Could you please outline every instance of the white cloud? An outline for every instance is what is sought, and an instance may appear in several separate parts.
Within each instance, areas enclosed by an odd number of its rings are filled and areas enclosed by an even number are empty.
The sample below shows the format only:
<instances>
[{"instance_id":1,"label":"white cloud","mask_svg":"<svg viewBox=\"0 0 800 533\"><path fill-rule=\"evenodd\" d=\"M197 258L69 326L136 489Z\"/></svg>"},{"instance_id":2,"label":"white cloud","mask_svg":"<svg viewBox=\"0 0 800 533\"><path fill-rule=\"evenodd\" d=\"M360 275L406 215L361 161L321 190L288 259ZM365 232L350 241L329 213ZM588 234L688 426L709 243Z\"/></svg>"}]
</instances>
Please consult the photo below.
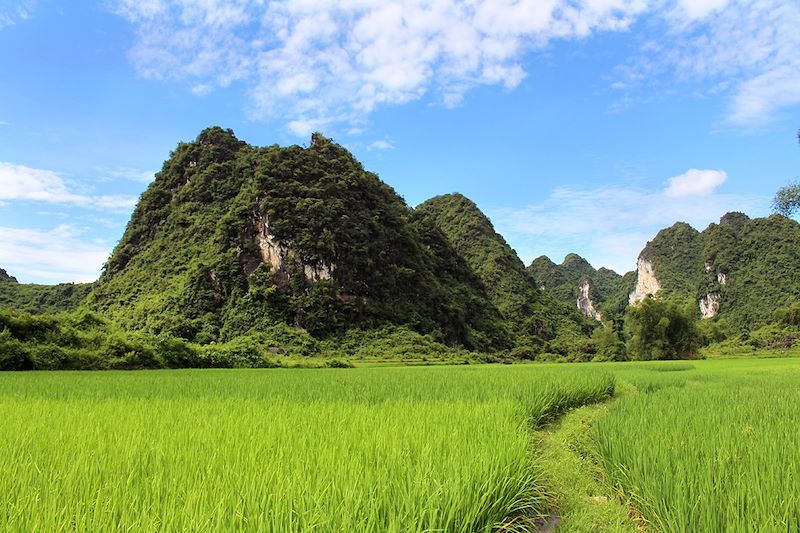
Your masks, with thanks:
<instances>
[{"instance_id":1,"label":"white cloud","mask_svg":"<svg viewBox=\"0 0 800 533\"><path fill-rule=\"evenodd\" d=\"M479 85L498 85L512 89L526 76L522 63L524 53L547 45L551 40L584 38L598 31L624 31L646 7L644 0L488 0L480 2L453 0L401 0L393 2L374 0L279 0L270 2L238 0L226 2L215 0L117 0L115 11L135 25L137 40L129 55L140 73L149 78L186 81L194 91L203 94L213 87L224 87L239 79L249 88L254 118L282 118L294 134L301 135L337 122L357 123L378 106L404 104L430 94L447 106L457 105L469 89Z\"/></svg>"},{"instance_id":2,"label":"white cloud","mask_svg":"<svg viewBox=\"0 0 800 533\"><path fill-rule=\"evenodd\" d=\"M404 104L427 96L449 107L459 105L469 90L483 84L514 89L528 75L525 64L529 52L545 48L551 41L587 38L599 32L635 30L643 42L640 58L631 58L612 87L630 93L644 86L650 91L688 81L702 84L701 92L720 92L729 99L728 121L747 126L770 120L779 110L800 103L800 2L783 0L421 0L273 0L112 0L115 12L133 23L137 37L129 55L141 75L154 79L183 81L199 97L239 80L250 96L250 113L254 119L274 118L284 121L291 132L299 136L336 123L357 123L379 106ZM623 102L635 101L628 93Z\"/></svg>"},{"instance_id":3,"label":"white cloud","mask_svg":"<svg viewBox=\"0 0 800 533\"><path fill-rule=\"evenodd\" d=\"M727 180L727 172L720 170L709 170L691 169L683 174L669 178L667 188L663 191L667 197L676 198L691 196L707 196L712 193L716 188Z\"/></svg>"},{"instance_id":4,"label":"white cloud","mask_svg":"<svg viewBox=\"0 0 800 533\"><path fill-rule=\"evenodd\" d=\"M6 121L0 120L0 126L9 126L10 124L10 123Z\"/></svg>"},{"instance_id":5,"label":"white cloud","mask_svg":"<svg viewBox=\"0 0 800 533\"><path fill-rule=\"evenodd\" d=\"M5 227L0 227L0 265L22 281L34 281L42 283L75 282L87 282L96 280L103 264L109 256L111 247L102 243L88 241L83 238L84 231L69 225L62 225L49 230L25 229Z\"/></svg>"},{"instance_id":6,"label":"white cloud","mask_svg":"<svg viewBox=\"0 0 800 533\"><path fill-rule=\"evenodd\" d=\"M605 187L596 189L557 188L543 201L518 209L498 209L488 210L497 230L506 237L527 264L539 255L547 255L558 262L568 253L574 252L586 258L596 267L605 266L621 273L633 269L639 253L658 231L679 221L684 221L701 230L729 211L741 211L749 213L768 211L769 199L756 196L713 194L706 196L668 196L665 191L657 191L639 188Z\"/></svg>"},{"instance_id":7,"label":"white cloud","mask_svg":"<svg viewBox=\"0 0 800 533\"><path fill-rule=\"evenodd\" d=\"M391 150L395 148L391 142L387 140L375 140L367 147L371 150Z\"/></svg>"},{"instance_id":8,"label":"white cloud","mask_svg":"<svg viewBox=\"0 0 800 533\"><path fill-rule=\"evenodd\" d=\"M30 16L31 11L34 5L34 0L9 0L0 5L0 30L8 26L12 26L20 22L27 20Z\"/></svg>"},{"instance_id":9,"label":"white cloud","mask_svg":"<svg viewBox=\"0 0 800 533\"><path fill-rule=\"evenodd\" d=\"M110 195L89 195L75 193L68 188L67 184L59 174L49 170L32 168L0 161L0 200L13 200L36 201L59 204L66 204L84 207L117 211L128 211L136 205L136 198L128 196Z\"/></svg>"},{"instance_id":10,"label":"white cloud","mask_svg":"<svg viewBox=\"0 0 800 533\"><path fill-rule=\"evenodd\" d=\"M685 16L692 20L701 19L707 16L713 12L722 8L728 4L729 0L678 0L679 7Z\"/></svg>"},{"instance_id":11,"label":"white cloud","mask_svg":"<svg viewBox=\"0 0 800 533\"><path fill-rule=\"evenodd\" d=\"M155 172L150 170L143 170L132 168L119 168L110 171L109 174L114 178L119 178L144 183L148 183L154 180Z\"/></svg>"},{"instance_id":12,"label":"white cloud","mask_svg":"<svg viewBox=\"0 0 800 533\"><path fill-rule=\"evenodd\" d=\"M666 3L665 24L662 34L647 39L642 46L641 55L620 69L623 78L614 83L628 85L633 89L645 87L649 91L659 91L666 87L674 91L676 85L700 84L691 90L702 95L723 95L728 101L726 120L732 125L750 127L757 126L774 119L780 111L800 103L800 30L800 2L781 0L679 0L676 6Z\"/></svg>"}]
</instances>

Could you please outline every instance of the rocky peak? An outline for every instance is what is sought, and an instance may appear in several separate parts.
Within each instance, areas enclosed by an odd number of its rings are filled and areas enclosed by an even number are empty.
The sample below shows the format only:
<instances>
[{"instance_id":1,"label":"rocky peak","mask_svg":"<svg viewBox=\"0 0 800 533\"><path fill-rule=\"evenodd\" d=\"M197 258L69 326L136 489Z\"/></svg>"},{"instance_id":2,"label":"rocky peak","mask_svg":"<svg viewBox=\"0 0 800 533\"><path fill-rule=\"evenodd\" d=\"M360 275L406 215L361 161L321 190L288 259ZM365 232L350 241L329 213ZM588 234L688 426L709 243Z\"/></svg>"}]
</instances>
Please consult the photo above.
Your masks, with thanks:
<instances>
[{"instance_id":1,"label":"rocky peak","mask_svg":"<svg viewBox=\"0 0 800 533\"><path fill-rule=\"evenodd\" d=\"M721 217L720 221L720 225L725 226L729 226L738 227L744 224L751 219L743 213L739 212L729 212Z\"/></svg>"}]
</instances>

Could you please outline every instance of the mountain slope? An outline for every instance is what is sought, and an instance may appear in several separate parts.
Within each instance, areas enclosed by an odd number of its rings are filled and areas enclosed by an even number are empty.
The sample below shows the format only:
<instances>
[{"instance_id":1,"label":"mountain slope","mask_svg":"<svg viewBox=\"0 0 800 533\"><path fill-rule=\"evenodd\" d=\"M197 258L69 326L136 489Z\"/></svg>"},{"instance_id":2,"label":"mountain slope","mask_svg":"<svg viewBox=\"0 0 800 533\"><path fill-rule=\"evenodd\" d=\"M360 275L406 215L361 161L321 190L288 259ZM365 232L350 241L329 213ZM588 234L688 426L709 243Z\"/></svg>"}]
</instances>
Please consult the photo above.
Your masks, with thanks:
<instances>
[{"instance_id":1,"label":"mountain slope","mask_svg":"<svg viewBox=\"0 0 800 533\"><path fill-rule=\"evenodd\" d=\"M233 337L282 322L302 327L318 337L341 332L350 327L371 327L383 324L405 324L423 333L434 333L449 344L487 350L508 344L499 311L490 304L484 287L438 229L415 215L393 189L368 172L344 148L315 133L309 147L253 147L237 139L231 131L215 127L203 131L194 142L179 144L140 200L123 236L88 301L88 307L107 314L127 327L155 332L163 331L202 342Z\"/></svg>"},{"instance_id":2,"label":"mountain slope","mask_svg":"<svg viewBox=\"0 0 800 533\"><path fill-rule=\"evenodd\" d=\"M565 342L568 337L574 348L593 329L574 308L554 298L538 289L533 279L515 252L495 230L491 222L472 201L460 194L448 194L429 199L414 210L423 218L429 220L441 230L455 249L472 269L487 289L491 301L510 323L515 333L523 343L525 338L552 341L560 338Z\"/></svg>"}]
</instances>

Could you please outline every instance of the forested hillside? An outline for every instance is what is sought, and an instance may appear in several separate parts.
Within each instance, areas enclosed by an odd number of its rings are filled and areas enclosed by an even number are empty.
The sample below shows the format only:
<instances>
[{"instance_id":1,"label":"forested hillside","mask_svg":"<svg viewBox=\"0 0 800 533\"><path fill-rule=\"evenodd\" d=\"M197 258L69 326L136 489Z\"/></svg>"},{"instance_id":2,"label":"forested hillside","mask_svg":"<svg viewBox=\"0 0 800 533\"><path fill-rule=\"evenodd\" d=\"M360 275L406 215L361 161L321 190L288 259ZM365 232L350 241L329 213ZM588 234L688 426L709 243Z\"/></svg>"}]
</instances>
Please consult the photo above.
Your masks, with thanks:
<instances>
[{"instance_id":1,"label":"forested hillside","mask_svg":"<svg viewBox=\"0 0 800 533\"><path fill-rule=\"evenodd\" d=\"M540 288L561 300L575 304L581 295L581 289L587 281L592 304L603 318L612 318L623 313L628 301L628 296L634 285L634 273L630 272L622 276L612 270L603 267L596 269L587 261L579 255L572 253L566 256L560 265L555 264L546 256L540 256L529 265L528 270Z\"/></svg>"},{"instance_id":2,"label":"forested hillside","mask_svg":"<svg viewBox=\"0 0 800 533\"><path fill-rule=\"evenodd\" d=\"M471 200L460 194L446 194L431 199L416 207L417 214L440 229L453 247L472 269L487 289L492 304L497 307L510 324L519 343L528 344L533 343L552 351L568 353L581 349L594 326L578 313L576 307L560 301L538 288L516 253L495 230L490 220Z\"/></svg>"},{"instance_id":3,"label":"forested hillside","mask_svg":"<svg viewBox=\"0 0 800 533\"><path fill-rule=\"evenodd\" d=\"M639 281L649 276L663 296L695 301L704 317L722 321L733 331L751 330L775 321L777 313L800 302L800 224L781 215L752 219L741 213L729 213L700 233L684 223L679 223L660 232L644 249L639 260Z\"/></svg>"},{"instance_id":4,"label":"forested hillside","mask_svg":"<svg viewBox=\"0 0 800 533\"><path fill-rule=\"evenodd\" d=\"M253 147L236 139L230 130L211 128L202 132L194 142L180 144L144 193L121 240L88 301L89 307L130 328L169 333L195 341L225 340L284 322L305 329L318 337L341 333L350 327L369 328L389 324L406 325L421 333L430 333L446 343L483 351L510 346L506 323L486 292L486 287L433 223L413 212L391 188L361 166L346 149L317 134L309 147Z\"/></svg>"}]
</instances>

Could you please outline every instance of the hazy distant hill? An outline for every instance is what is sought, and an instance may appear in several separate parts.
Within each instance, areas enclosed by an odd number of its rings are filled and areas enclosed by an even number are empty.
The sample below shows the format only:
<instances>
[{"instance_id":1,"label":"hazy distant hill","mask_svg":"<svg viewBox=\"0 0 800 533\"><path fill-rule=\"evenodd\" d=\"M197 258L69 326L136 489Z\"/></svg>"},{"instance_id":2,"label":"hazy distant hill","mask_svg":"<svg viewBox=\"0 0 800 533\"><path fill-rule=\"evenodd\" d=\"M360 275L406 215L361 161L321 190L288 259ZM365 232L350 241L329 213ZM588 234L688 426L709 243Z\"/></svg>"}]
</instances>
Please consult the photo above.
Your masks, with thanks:
<instances>
[{"instance_id":1,"label":"hazy distant hill","mask_svg":"<svg viewBox=\"0 0 800 533\"><path fill-rule=\"evenodd\" d=\"M18 283L17 279L4 269L0 268L0 306L5 306L32 313L51 313L75 310L91 291L93 285L89 283L65 283L54 285L26 284Z\"/></svg>"}]
</instances>

